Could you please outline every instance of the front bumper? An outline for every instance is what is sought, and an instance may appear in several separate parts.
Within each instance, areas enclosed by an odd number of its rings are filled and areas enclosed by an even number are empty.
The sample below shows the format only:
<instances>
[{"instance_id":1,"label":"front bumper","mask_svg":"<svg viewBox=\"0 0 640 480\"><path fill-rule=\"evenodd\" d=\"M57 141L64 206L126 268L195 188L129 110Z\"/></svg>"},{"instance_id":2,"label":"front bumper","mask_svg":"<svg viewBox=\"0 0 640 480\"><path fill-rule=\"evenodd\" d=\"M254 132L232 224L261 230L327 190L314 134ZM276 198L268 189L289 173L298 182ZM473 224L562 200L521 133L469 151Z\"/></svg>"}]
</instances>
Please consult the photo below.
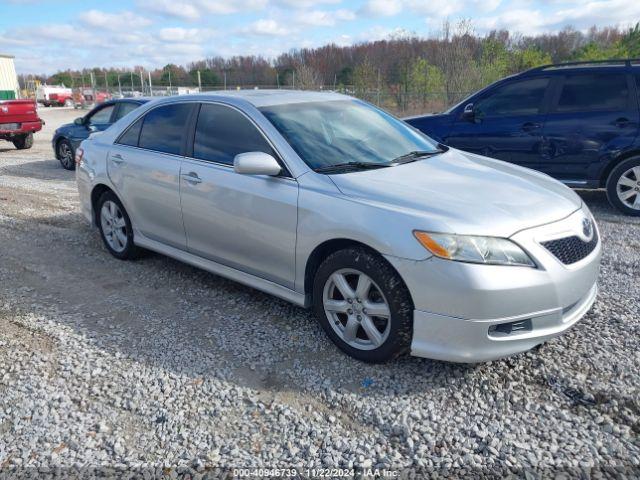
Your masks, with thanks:
<instances>
[{"instance_id":1,"label":"front bumper","mask_svg":"<svg viewBox=\"0 0 640 480\"><path fill-rule=\"evenodd\" d=\"M561 334L582 318L594 303L597 293L596 281L599 271L601 252L601 243L585 258L571 265L564 265L539 243L550 238L558 238L575 233L585 215L592 217L585 207L564 220L519 232L511 237L538 263L538 268L483 265L455 262L432 257L421 262L387 256L389 261L401 275L410 291L414 302L414 324L411 354L418 356L456 362L478 362L491 360L522 352Z\"/></svg>"},{"instance_id":2,"label":"front bumper","mask_svg":"<svg viewBox=\"0 0 640 480\"><path fill-rule=\"evenodd\" d=\"M594 284L589 292L574 306L568 309L558 309L521 316L487 320L468 320L414 310L414 333L411 349L412 355L454 362L472 363L488 361L497 359L526 351L550 339L560 335L581 319L588 311L596 300L598 286ZM528 325L530 329L518 330L509 333L491 329L497 325Z\"/></svg>"}]
</instances>

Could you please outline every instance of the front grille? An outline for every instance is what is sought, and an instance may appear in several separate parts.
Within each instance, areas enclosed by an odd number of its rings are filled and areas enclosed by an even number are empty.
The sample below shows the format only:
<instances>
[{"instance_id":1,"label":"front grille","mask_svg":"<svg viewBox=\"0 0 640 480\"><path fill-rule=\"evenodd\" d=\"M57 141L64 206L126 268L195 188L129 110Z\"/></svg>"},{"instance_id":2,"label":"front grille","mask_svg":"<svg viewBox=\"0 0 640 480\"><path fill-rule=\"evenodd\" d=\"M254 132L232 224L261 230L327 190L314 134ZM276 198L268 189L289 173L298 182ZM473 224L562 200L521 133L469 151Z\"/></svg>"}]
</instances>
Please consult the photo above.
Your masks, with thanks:
<instances>
[{"instance_id":1,"label":"front grille","mask_svg":"<svg viewBox=\"0 0 640 480\"><path fill-rule=\"evenodd\" d=\"M540 243L566 266L577 262L587 257L595 248L598 242L598 235L594 228L594 234L591 241L586 242L577 236L572 236L544 242Z\"/></svg>"}]
</instances>

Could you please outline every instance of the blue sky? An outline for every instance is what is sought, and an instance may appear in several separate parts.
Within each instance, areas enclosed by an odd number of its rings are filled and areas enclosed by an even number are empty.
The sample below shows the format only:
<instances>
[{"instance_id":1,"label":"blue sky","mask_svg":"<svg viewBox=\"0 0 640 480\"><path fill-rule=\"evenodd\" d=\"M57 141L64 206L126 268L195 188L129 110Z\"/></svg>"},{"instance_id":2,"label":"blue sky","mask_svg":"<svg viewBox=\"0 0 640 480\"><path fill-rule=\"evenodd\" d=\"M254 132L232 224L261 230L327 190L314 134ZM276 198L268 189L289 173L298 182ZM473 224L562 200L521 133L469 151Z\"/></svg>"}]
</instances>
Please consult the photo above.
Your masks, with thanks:
<instances>
[{"instance_id":1,"label":"blue sky","mask_svg":"<svg viewBox=\"0 0 640 480\"><path fill-rule=\"evenodd\" d=\"M568 24L584 31L593 25L601 27L611 25L629 26L640 20L640 1L624 0L432 0L116 0L109 1L71 0L0 0L0 53L15 54L17 70L21 73L52 73L60 69L97 66L156 67L171 63L183 64L212 55L230 56L244 54L256 54L271 57L293 48L317 46L331 42L344 45L401 35L438 36L444 21L469 20L480 35L498 27L525 34L558 31Z\"/></svg>"}]
</instances>

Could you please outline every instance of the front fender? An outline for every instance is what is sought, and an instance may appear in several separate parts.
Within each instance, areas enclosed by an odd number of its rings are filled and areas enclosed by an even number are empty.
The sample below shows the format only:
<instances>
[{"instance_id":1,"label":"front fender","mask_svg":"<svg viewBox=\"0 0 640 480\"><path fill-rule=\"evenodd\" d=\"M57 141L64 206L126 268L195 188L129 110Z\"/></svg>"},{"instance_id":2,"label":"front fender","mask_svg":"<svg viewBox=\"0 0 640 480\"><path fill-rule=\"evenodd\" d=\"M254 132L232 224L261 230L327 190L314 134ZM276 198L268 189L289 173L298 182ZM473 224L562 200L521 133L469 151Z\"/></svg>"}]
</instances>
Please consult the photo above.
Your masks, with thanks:
<instances>
[{"instance_id":1,"label":"front fender","mask_svg":"<svg viewBox=\"0 0 640 480\"><path fill-rule=\"evenodd\" d=\"M298 178L300 186L298 205L298 218L296 252L296 291L303 291L306 265L311 253L320 245L330 240L350 240L364 244L382 254L414 260L424 260L432 256L418 242L412 234L416 224L413 217L405 212L361 202L342 194L331 180L327 176L310 173Z\"/></svg>"}]
</instances>

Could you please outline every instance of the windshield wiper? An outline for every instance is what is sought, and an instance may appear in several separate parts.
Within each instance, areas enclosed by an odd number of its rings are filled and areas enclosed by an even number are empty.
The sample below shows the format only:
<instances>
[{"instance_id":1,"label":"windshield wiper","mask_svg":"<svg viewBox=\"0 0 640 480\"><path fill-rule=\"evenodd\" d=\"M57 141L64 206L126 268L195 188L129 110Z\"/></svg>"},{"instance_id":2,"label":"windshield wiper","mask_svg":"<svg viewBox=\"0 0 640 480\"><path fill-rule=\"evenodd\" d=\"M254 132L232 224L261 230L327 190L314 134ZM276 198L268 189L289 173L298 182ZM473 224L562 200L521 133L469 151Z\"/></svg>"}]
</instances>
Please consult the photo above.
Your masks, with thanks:
<instances>
[{"instance_id":1,"label":"windshield wiper","mask_svg":"<svg viewBox=\"0 0 640 480\"><path fill-rule=\"evenodd\" d=\"M392 166L387 163L363 162L345 162L336 164L323 166L315 168L314 171L318 173L329 173L342 170L349 169L363 169L361 170L381 168Z\"/></svg>"},{"instance_id":2,"label":"windshield wiper","mask_svg":"<svg viewBox=\"0 0 640 480\"><path fill-rule=\"evenodd\" d=\"M439 149L432 151L413 151L403 155L397 157L389 162L389 164L396 165L413 162L422 158L428 157L440 154L444 152L444 150Z\"/></svg>"}]
</instances>

